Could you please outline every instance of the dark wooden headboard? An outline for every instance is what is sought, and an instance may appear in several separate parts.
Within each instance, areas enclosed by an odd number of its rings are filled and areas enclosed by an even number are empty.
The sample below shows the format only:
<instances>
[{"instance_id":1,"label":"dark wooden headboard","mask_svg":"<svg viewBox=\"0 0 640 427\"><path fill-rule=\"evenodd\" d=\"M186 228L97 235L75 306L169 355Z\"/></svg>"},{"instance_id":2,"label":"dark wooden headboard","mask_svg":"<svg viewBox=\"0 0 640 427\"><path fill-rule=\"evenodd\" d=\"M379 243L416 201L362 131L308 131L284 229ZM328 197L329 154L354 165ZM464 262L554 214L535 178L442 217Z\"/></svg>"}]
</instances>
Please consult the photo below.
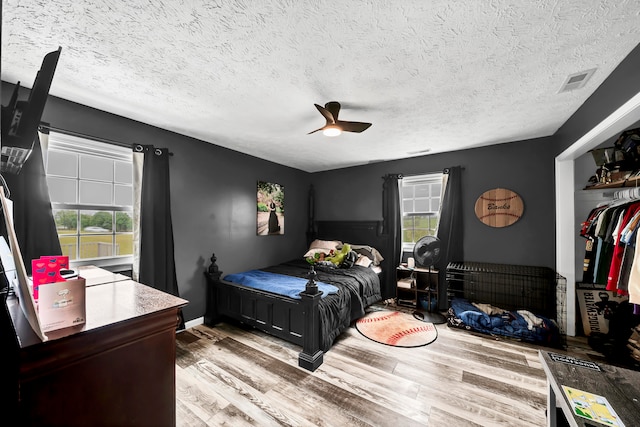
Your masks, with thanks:
<instances>
[{"instance_id":1,"label":"dark wooden headboard","mask_svg":"<svg viewBox=\"0 0 640 427\"><path fill-rule=\"evenodd\" d=\"M372 246L381 251L383 249L379 243L385 242L386 246L386 236L381 236L381 221L315 221L315 238L326 240L338 240L349 243L356 244L364 244Z\"/></svg>"}]
</instances>

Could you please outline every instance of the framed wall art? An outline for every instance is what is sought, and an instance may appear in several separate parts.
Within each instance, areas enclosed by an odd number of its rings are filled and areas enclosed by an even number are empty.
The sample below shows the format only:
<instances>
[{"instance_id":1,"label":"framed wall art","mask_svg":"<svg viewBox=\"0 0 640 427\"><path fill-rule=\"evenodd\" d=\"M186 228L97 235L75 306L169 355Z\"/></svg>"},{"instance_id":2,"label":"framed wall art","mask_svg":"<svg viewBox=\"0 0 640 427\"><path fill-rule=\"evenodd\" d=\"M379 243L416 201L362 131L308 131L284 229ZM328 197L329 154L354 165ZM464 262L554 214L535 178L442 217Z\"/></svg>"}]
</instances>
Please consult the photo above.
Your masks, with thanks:
<instances>
[{"instance_id":1,"label":"framed wall art","mask_svg":"<svg viewBox=\"0 0 640 427\"><path fill-rule=\"evenodd\" d=\"M284 195L284 186L274 183L262 181L257 181L257 235L284 235L285 202Z\"/></svg>"}]
</instances>

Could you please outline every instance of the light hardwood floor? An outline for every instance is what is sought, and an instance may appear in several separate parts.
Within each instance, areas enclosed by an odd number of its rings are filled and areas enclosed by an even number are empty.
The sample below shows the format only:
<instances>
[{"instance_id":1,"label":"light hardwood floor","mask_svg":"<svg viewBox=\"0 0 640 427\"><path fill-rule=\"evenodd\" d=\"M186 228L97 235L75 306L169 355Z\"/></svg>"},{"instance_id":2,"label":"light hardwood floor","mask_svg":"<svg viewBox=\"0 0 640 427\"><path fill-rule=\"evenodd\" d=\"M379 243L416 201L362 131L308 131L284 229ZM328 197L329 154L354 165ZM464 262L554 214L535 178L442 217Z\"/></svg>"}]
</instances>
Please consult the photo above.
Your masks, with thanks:
<instances>
[{"instance_id":1,"label":"light hardwood floor","mask_svg":"<svg viewBox=\"0 0 640 427\"><path fill-rule=\"evenodd\" d=\"M437 325L438 337L431 345L415 348L397 348L376 343L361 335L352 325L324 356L324 362L313 374L297 366L299 347L263 333L232 324L220 323L213 328L200 324L178 334L176 368L177 420L178 426L433 426L545 426L546 380L539 361L538 347L513 341L478 335L449 327L445 324ZM576 339L566 350L546 349L597 361L601 357Z\"/></svg>"}]
</instances>

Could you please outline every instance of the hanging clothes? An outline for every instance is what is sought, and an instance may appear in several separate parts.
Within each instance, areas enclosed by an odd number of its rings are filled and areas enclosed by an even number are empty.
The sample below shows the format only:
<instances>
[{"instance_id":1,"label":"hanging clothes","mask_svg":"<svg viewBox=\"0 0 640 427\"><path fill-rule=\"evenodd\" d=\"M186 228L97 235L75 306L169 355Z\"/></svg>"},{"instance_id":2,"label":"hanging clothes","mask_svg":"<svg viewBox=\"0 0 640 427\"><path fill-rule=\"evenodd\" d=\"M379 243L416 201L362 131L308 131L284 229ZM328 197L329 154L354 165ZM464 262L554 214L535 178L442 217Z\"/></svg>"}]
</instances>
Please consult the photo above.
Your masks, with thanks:
<instances>
[{"instance_id":1,"label":"hanging clothes","mask_svg":"<svg viewBox=\"0 0 640 427\"><path fill-rule=\"evenodd\" d=\"M585 246L585 253L583 261L583 276L582 283L593 283L594 277L594 271L596 255L597 241L595 234L595 226L596 228L598 218L606 208L608 206L600 206L592 209L587 218L581 225L580 235L586 239Z\"/></svg>"},{"instance_id":2,"label":"hanging clothes","mask_svg":"<svg viewBox=\"0 0 640 427\"><path fill-rule=\"evenodd\" d=\"M640 304L640 251L635 250L634 258L628 283L629 302L635 304ZM640 233L636 233L636 249L640 238Z\"/></svg>"},{"instance_id":3,"label":"hanging clothes","mask_svg":"<svg viewBox=\"0 0 640 427\"><path fill-rule=\"evenodd\" d=\"M585 256L583 270L583 283L595 283L595 278L597 274L597 270L598 260L600 256L602 244L602 239L598 236L601 225L608 221L607 216L611 214L610 205L603 205L592 210L589 216L582 226L581 235L587 239L585 246Z\"/></svg>"},{"instance_id":4,"label":"hanging clothes","mask_svg":"<svg viewBox=\"0 0 640 427\"><path fill-rule=\"evenodd\" d=\"M580 235L586 239L583 272L583 283L590 283L604 285L607 291L615 292L619 295L629 295L630 302L634 304L640 304L640 251L636 251L640 233L640 194L634 194L633 200L621 198L607 205L599 206L590 211L586 220L581 224Z\"/></svg>"},{"instance_id":5,"label":"hanging clothes","mask_svg":"<svg viewBox=\"0 0 640 427\"><path fill-rule=\"evenodd\" d=\"M615 229L620 225L621 217L624 213L624 208L620 206L616 206L605 211L606 216L603 220L598 236L600 239L599 244L601 245L597 260L595 276L595 283L606 285L610 266L613 254L614 244L614 240L613 236Z\"/></svg>"},{"instance_id":6,"label":"hanging clothes","mask_svg":"<svg viewBox=\"0 0 640 427\"><path fill-rule=\"evenodd\" d=\"M637 221L636 225L632 227L630 233L624 233L621 239L625 244L620 273L616 287L617 289L627 293L628 295L628 286L630 274L633 266L633 262L635 255L635 246L637 230ZM640 219L640 211L636 216L636 218Z\"/></svg>"},{"instance_id":7,"label":"hanging clothes","mask_svg":"<svg viewBox=\"0 0 640 427\"><path fill-rule=\"evenodd\" d=\"M640 224L640 209L637 209L628 224L624 227L620 236L620 244L622 248L623 255L619 273L616 284L611 283L611 290L616 289L620 295L628 295L628 283L632 265L635 254L635 245L637 229Z\"/></svg>"},{"instance_id":8,"label":"hanging clothes","mask_svg":"<svg viewBox=\"0 0 640 427\"><path fill-rule=\"evenodd\" d=\"M604 234L613 214L613 206L607 206L597 218L593 230L593 238L596 246L594 259L593 274L593 279L588 283L598 283L600 261L602 254L602 250L604 243Z\"/></svg>"},{"instance_id":9,"label":"hanging clothes","mask_svg":"<svg viewBox=\"0 0 640 427\"><path fill-rule=\"evenodd\" d=\"M621 238L625 229L631 220L636 214L640 208L640 202L633 202L624 208L620 216L621 219L616 227L612 236L614 238L613 251L607 280L606 289L612 291L618 290L618 281L623 259L625 245ZM623 294L623 292L618 293Z\"/></svg>"}]
</instances>

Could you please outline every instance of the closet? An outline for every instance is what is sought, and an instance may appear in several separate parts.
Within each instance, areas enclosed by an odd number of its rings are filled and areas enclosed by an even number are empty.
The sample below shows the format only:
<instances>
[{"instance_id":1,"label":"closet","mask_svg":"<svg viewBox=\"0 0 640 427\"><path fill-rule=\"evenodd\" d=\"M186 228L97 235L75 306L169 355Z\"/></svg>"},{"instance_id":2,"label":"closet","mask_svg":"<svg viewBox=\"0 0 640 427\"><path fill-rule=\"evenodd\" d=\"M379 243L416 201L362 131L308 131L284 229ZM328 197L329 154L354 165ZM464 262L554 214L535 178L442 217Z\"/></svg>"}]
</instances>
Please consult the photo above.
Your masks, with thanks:
<instances>
[{"instance_id":1,"label":"closet","mask_svg":"<svg viewBox=\"0 0 640 427\"><path fill-rule=\"evenodd\" d=\"M581 270L582 258L584 254L584 239L577 234L581 222L586 214L578 212L585 198L590 199L594 197L596 192L587 195L584 190L586 179L576 179L575 172L576 168L575 163L580 157L626 130L637 126L636 123L640 122L640 92L631 98L599 123L595 123L593 128L575 141L566 149L556 156L555 163L556 250L556 270L558 274L566 279L566 298L563 319L558 319L565 321L567 335L576 336L576 324L579 319L578 308L576 304L576 281L582 279ZM602 197L601 191L598 197Z\"/></svg>"},{"instance_id":2,"label":"closet","mask_svg":"<svg viewBox=\"0 0 640 427\"><path fill-rule=\"evenodd\" d=\"M584 190L576 192L575 204L578 241L576 245L576 285L576 296L580 321L577 330L587 336L589 344L592 348L604 354L609 359L629 365L640 365L640 358L636 360L629 344L634 329L640 322L640 256L640 247L636 256L636 248L640 234L640 189L635 181L626 180L619 184L591 184ZM592 160L592 172L596 169Z\"/></svg>"},{"instance_id":3,"label":"closet","mask_svg":"<svg viewBox=\"0 0 640 427\"><path fill-rule=\"evenodd\" d=\"M591 209L586 218L582 221L579 233L585 240L581 283L599 285L609 291L621 295L628 296L630 301L636 304L640 303L640 256L636 259L635 250L638 233L640 226L640 187L614 191L611 202L601 203Z\"/></svg>"}]
</instances>

